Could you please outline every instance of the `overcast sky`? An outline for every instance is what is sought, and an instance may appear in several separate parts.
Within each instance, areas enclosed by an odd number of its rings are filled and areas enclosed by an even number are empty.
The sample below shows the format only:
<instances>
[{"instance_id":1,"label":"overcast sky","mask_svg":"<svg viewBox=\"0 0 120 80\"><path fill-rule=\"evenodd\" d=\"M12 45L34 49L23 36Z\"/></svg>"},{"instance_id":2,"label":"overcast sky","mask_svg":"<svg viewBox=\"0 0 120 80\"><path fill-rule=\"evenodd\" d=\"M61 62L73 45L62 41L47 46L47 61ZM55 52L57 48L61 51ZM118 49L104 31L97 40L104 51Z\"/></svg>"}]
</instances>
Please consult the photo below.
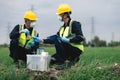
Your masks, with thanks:
<instances>
[{"instance_id":1,"label":"overcast sky","mask_svg":"<svg viewBox=\"0 0 120 80\"><path fill-rule=\"evenodd\" d=\"M56 11L60 3L65 3L69 4L72 8L73 11L71 16L73 20L81 21L83 33L86 38L87 41L90 40L93 34L91 33L92 31L91 19L93 16L94 20L94 35L100 36L99 37L100 39L108 41L108 42L112 40L112 39L116 41L120 41L120 0L0 0L0 33L1 31L0 38L0 44L4 43L9 42L8 37L8 31L11 31L14 27L15 25L20 24L24 24L24 21L23 16L26 11L30 9L33 4L33 6L34 10L37 15L38 19L36 28L37 30L40 34L40 38L42 39L47 37L48 36L55 34L63 23L58 20L57 18ZM9 23L10 27L8 29L8 25Z\"/></svg>"}]
</instances>

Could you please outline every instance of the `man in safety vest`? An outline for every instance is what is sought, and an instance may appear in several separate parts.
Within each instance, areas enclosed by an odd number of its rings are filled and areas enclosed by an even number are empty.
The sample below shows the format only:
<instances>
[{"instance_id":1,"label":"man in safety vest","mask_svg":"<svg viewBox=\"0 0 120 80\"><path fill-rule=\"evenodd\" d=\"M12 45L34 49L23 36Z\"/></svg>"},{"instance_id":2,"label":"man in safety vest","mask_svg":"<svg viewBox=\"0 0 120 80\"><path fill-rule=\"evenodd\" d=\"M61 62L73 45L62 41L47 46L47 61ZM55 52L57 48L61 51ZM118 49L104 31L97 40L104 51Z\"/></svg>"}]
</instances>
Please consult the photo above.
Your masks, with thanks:
<instances>
[{"instance_id":1,"label":"man in safety vest","mask_svg":"<svg viewBox=\"0 0 120 80\"><path fill-rule=\"evenodd\" d=\"M40 39L38 38L38 34L34 29L35 24L37 19L36 14L32 11L28 11L24 14L24 18L25 24L23 25L19 25L19 24L15 26L13 30L11 31L10 36L11 41L10 42L10 49L9 47L10 51L10 57L12 57L15 63L18 63L19 60L24 60L22 61L26 62L26 54L34 54L36 50L39 46Z\"/></svg>"},{"instance_id":2,"label":"man in safety vest","mask_svg":"<svg viewBox=\"0 0 120 80\"><path fill-rule=\"evenodd\" d=\"M84 37L81 29L81 25L80 22L74 21L71 19L70 15L72 12L72 11L71 7L67 4L62 4L58 7L57 14L60 21L64 22L63 26L60 28L57 34L57 35L52 36L47 39L44 39L44 43L51 43L50 41L56 40L54 42L56 50L56 54L53 55L51 60L51 64L57 63L61 65L63 65L64 64L66 60L70 62L71 63L75 63L79 61L80 54L84 51L84 48L82 42L84 41ZM59 66L55 69L60 69L63 68ZM57 37L58 36L60 37Z\"/></svg>"}]
</instances>

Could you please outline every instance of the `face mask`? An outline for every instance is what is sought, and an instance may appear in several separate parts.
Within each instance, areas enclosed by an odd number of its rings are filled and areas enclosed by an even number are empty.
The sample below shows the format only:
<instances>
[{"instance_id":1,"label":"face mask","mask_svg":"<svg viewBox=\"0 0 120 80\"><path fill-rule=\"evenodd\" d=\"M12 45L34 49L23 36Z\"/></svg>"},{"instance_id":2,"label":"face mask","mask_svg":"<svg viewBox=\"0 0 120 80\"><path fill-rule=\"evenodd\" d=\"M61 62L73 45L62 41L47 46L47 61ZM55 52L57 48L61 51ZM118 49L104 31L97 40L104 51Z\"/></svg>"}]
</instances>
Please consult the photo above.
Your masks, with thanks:
<instances>
[{"instance_id":1,"label":"face mask","mask_svg":"<svg viewBox=\"0 0 120 80\"><path fill-rule=\"evenodd\" d=\"M61 16L58 16L58 18L60 21L64 21L63 20Z\"/></svg>"},{"instance_id":2,"label":"face mask","mask_svg":"<svg viewBox=\"0 0 120 80\"><path fill-rule=\"evenodd\" d=\"M30 25L30 27L34 28L36 26L36 22L32 22Z\"/></svg>"}]
</instances>

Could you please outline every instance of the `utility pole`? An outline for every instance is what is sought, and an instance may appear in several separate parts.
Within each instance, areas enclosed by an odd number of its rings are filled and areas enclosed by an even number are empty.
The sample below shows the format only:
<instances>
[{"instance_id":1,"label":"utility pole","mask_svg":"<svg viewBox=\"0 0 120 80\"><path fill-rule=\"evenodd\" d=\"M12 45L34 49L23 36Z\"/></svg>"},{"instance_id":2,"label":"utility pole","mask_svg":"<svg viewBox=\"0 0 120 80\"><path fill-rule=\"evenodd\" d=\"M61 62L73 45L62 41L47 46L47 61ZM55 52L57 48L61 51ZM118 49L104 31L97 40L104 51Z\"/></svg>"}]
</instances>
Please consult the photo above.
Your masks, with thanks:
<instances>
[{"instance_id":1,"label":"utility pole","mask_svg":"<svg viewBox=\"0 0 120 80\"><path fill-rule=\"evenodd\" d=\"M91 17L91 39L93 39L95 35L95 31L94 24L94 17Z\"/></svg>"},{"instance_id":2,"label":"utility pole","mask_svg":"<svg viewBox=\"0 0 120 80\"><path fill-rule=\"evenodd\" d=\"M34 11L34 5L31 5L31 6L30 10Z\"/></svg>"},{"instance_id":3,"label":"utility pole","mask_svg":"<svg viewBox=\"0 0 120 80\"><path fill-rule=\"evenodd\" d=\"M92 45L94 47L96 45L95 42L92 41L94 39L95 35L94 22L94 17L91 17L91 47Z\"/></svg>"},{"instance_id":4,"label":"utility pole","mask_svg":"<svg viewBox=\"0 0 120 80\"><path fill-rule=\"evenodd\" d=\"M114 40L114 36L115 38L114 33L113 31L112 34L112 39L111 39L113 43Z\"/></svg>"},{"instance_id":5,"label":"utility pole","mask_svg":"<svg viewBox=\"0 0 120 80\"><path fill-rule=\"evenodd\" d=\"M9 39L10 27L10 22L8 22L6 29L6 33L7 31L6 36L6 43L9 44Z\"/></svg>"}]
</instances>

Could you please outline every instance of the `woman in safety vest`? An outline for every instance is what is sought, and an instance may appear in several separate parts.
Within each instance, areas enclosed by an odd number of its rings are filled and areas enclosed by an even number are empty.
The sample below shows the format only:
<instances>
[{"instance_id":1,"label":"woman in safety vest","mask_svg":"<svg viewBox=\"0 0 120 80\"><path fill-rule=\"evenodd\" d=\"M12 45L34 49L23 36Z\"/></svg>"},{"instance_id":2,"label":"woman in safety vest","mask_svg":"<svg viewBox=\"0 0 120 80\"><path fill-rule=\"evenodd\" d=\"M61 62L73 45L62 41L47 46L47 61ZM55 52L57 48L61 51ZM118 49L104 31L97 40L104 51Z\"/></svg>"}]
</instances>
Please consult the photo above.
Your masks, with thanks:
<instances>
[{"instance_id":1,"label":"woman in safety vest","mask_svg":"<svg viewBox=\"0 0 120 80\"><path fill-rule=\"evenodd\" d=\"M18 63L19 60L24 60L22 61L26 62L26 54L33 54L36 50L37 46L38 48L39 46L40 39L38 38L38 34L34 29L35 23L37 19L36 14L32 11L27 11L24 16L25 24L23 25L19 25L19 24L15 26L13 30L11 31L10 36L11 41L10 42L10 57L12 57L15 63Z\"/></svg>"},{"instance_id":2,"label":"woman in safety vest","mask_svg":"<svg viewBox=\"0 0 120 80\"><path fill-rule=\"evenodd\" d=\"M51 64L52 64L56 63L61 64L55 68L58 69L58 70L63 68L66 64L66 61L70 62L68 64L68 66L70 66L79 61L80 54L84 51L84 47L82 43L84 41L84 37L81 29L81 25L80 22L74 21L71 19L70 15L72 12L72 11L71 7L67 4L62 4L58 7L57 14L60 21L64 22L63 27L62 25L57 34L57 35L49 37L48 39L44 39L44 43L52 43L49 41L54 41L53 43L55 44L56 52L53 56L52 54Z\"/></svg>"}]
</instances>

